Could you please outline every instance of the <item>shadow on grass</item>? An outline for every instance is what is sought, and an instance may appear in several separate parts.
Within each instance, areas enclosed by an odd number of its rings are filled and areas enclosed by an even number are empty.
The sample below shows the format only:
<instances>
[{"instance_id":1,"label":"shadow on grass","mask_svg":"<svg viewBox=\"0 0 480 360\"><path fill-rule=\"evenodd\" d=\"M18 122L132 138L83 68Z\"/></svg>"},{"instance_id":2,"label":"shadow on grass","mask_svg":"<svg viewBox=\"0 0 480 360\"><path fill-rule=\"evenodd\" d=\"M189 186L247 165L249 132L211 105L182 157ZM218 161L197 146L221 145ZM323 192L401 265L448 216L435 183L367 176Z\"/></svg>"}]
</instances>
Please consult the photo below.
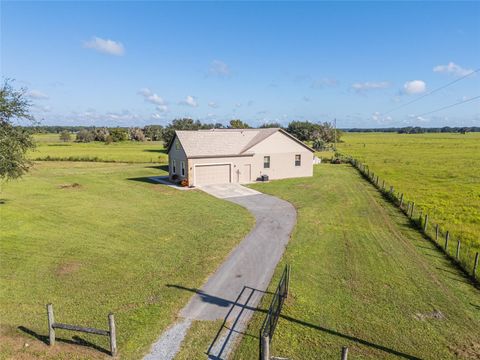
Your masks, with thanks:
<instances>
[{"instance_id":1,"label":"shadow on grass","mask_svg":"<svg viewBox=\"0 0 480 360\"><path fill-rule=\"evenodd\" d=\"M266 314L268 310L247 305L249 300L255 291L265 292L260 290L245 286L239 294L236 300L232 301L216 297L217 296L210 295L199 289L184 287L180 285L175 285L167 284L166 286L188 291L201 295L202 300L211 303L228 303L231 307L225 318L223 323L206 353L211 360L220 360L226 344L232 333L237 332L234 328L240 316L245 309ZM315 324L314 324L288 316L280 314L280 318L298 325L310 328L360 344L369 347L382 351L389 354L412 360L420 360L420 358L407 354L401 352L382 345L373 343L351 335L346 334ZM212 356L210 353L214 345L218 339L223 328L227 328L229 333L219 355ZM227 320L234 307L238 306L243 308L242 309L230 328L226 327ZM243 294L248 289L252 291L245 304L240 304L239 300ZM243 333L241 334L257 338L260 337L250 334Z\"/></svg>"},{"instance_id":2,"label":"shadow on grass","mask_svg":"<svg viewBox=\"0 0 480 360\"><path fill-rule=\"evenodd\" d=\"M145 149L142 151L147 152L156 153L160 153L167 154L166 149Z\"/></svg>"},{"instance_id":3,"label":"shadow on grass","mask_svg":"<svg viewBox=\"0 0 480 360\"><path fill-rule=\"evenodd\" d=\"M109 350L105 349L100 346L90 342L78 336L74 335L71 339L67 339L55 337L55 341L72 345L76 345L91 348L103 353L110 355L111 354ZM39 334L36 332L23 326L19 326L17 329L33 337L47 345L49 345L49 336Z\"/></svg>"},{"instance_id":4,"label":"shadow on grass","mask_svg":"<svg viewBox=\"0 0 480 360\"><path fill-rule=\"evenodd\" d=\"M139 177L137 178L127 178L127 180L131 181L144 182L142 183L154 184L158 185L159 183L153 180L149 177Z\"/></svg>"},{"instance_id":5,"label":"shadow on grass","mask_svg":"<svg viewBox=\"0 0 480 360\"><path fill-rule=\"evenodd\" d=\"M169 169L168 165L157 165L155 166L146 166L146 168L153 169L161 170L167 172L168 174Z\"/></svg>"}]
</instances>

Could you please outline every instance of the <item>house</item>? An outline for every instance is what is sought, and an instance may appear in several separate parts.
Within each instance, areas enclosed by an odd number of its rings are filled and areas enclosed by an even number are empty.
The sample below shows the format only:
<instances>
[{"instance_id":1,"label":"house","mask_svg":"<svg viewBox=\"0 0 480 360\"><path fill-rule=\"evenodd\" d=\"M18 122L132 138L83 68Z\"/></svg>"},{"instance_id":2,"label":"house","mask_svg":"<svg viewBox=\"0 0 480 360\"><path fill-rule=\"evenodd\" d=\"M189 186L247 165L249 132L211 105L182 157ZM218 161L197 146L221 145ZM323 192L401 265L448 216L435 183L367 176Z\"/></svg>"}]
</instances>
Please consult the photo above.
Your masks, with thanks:
<instances>
[{"instance_id":1,"label":"house","mask_svg":"<svg viewBox=\"0 0 480 360\"><path fill-rule=\"evenodd\" d=\"M260 179L262 175L267 175L269 179L277 179L312 176L313 172L313 166L314 150L285 131L278 128L267 128L265 129L218 129L191 131L176 131L174 137L170 143L167 150L169 157L169 176L171 180L180 180L187 179L189 186L196 186L229 183L249 183Z\"/></svg>"}]
</instances>

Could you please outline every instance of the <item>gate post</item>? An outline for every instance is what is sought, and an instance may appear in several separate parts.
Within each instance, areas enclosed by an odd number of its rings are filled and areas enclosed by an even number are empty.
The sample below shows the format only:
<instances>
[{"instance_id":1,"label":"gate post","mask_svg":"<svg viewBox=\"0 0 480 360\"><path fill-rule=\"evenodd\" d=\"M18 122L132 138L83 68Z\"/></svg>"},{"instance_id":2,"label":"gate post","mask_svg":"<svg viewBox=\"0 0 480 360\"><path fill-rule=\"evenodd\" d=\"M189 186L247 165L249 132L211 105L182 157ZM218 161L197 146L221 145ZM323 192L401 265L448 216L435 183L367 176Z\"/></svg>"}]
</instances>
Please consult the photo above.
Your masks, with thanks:
<instances>
[{"instance_id":1,"label":"gate post","mask_svg":"<svg viewBox=\"0 0 480 360\"><path fill-rule=\"evenodd\" d=\"M51 304L47 304L48 325L49 329L49 345L52 346L55 344L55 330L53 326L54 322L54 318L53 305Z\"/></svg>"},{"instance_id":2,"label":"gate post","mask_svg":"<svg viewBox=\"0 0 480 360\"><path fill-rule=\"evenodd\" d=\"M269 336L262 336L261 339L261 351L262 357L261 355L261 360L270 360L269 347Z\"/></svg>"}]
</instances>

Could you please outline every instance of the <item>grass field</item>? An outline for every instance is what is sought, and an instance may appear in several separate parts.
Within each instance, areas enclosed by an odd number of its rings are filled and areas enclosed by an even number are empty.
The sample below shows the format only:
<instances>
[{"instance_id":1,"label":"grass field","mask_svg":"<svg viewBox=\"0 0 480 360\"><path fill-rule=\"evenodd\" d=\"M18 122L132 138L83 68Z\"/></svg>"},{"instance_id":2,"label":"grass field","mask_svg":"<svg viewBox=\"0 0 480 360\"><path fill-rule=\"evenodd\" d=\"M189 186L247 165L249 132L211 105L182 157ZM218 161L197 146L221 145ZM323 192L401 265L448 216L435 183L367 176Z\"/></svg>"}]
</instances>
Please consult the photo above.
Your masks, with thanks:
<instances>
[{"instance_id":1,"label":"grass field","mask_svg":"<svg viewBox=\"0 0 480 360\"><path fill-rule=\"evenodd\" d=\"M298 359L340 359L341 346L350 346L349 359L388 359L392 358L417 359L478 359L480 355L480 292L461 276L431 243L424 239L416 229L412 229L405 216L383 199L377 190L360 177L359 173L348 165L320 165L315 167L315 178L284 180L254 185L255 189L280 197L294 204L298 211L298 222L283 259L270 286L270 291L274 290L280 274L286 262L292 265L290 296L282 313L272 345L272 355ZM236 354L235 359L250 360L256 358L258 351L258 330L265 313L258 311ZM270 299L266 296L262 309L266 308Z\"/></svg>"},{"instance_id":2,"label":"grass field","mask_svg":"<svg viewBox=\"0 0 480 360\"><path fill-rule=\"evenodd\" d=\"M57 321L107 329L107 314L111 311L116 314L119 351L122 359L139 359L161 332L174 321L177 313L186 303L191 294L165 285L176 284L198 288L250 229L255 221L246 210L231 203L216 199L197 190L180 191L146 181L146 177L164 174L160 168L139 164L89 163L77 162L39 162L23 180L7 183L0 197L5 201L0 206L0 235L0 359L96 359L110 357L90 346L72 345L61 341L52 349L36 338L44 341L47 330L45 303L54 303ZM58 330L57 337L70 340L75 335L104 349L108 349L107 338Z\"/></svg>"},{"instance_id":3,"label":"grass field","mask_svg":"<svg viewBox=\"0 0 480 360\"><path fill-rule=\"evenodd\" d=\"M407 199L415 201L416 207L429 214L432 223L439 223L444 230L449 230L453 239L462 239L462 246L468 244L476 251L480 251L480 133L460 134L417 134L413 135L389 133L348 133L343 137L344 142L338 145L339 152L353 156L368 165L371 170L399 191L404 193Z\"/></svg>"},{"instance_id":4,"label":"grass field","mask_svg":"<svg viewBox=\"0 0 480 360\"><path fill-rule=\"evenodd\" d=\"M143 163L167 163L167 155L164 149L163 142L146 142L138 142L126 141L117 143L107 144L100 142L83 143L69 142L60 142L58 134L38 134L34 136L37 146L35 150L29 155L31 159L38 160L68 160L103 161L120 162Z\"/></svg>"}]
</instances>

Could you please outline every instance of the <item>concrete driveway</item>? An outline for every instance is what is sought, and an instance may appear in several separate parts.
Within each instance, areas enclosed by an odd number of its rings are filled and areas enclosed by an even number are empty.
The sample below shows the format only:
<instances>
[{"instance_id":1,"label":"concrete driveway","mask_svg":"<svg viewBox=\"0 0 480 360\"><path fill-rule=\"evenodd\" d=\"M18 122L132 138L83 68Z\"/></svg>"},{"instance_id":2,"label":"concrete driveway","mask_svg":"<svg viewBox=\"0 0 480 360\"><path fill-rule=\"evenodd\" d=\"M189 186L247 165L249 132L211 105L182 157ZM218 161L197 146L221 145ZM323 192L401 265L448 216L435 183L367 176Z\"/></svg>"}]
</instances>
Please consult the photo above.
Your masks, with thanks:
<instances>
[{"instance_id":1,"label":"concrete driveway","mask_svg":"<svg viewBox=\"0 0 480 360\"><path fill-rule=\"evenodd\" d=\"M175 325L166 332L155 346L159 349L164 348L160 353L165 354L165 347L172 348L168 356L151 357L152 353L144 359L172 359L178 350L188 328L193 320L225 320L225 325L213 341L209 351L209 358L216 359L227 359L230 352L241 333L246 329L247 324L264 292L267 288L277 264L281 258L287 244L296 221L296 210L290 203L272 196L264 194L237 184L203 186L200 189L216 197L241 205L247 209L255 216L256 222L255 226L251 231L233 251L200 290L190 289L196 293L180 313L183 320Z\"/></svg>"}]
</instances>

